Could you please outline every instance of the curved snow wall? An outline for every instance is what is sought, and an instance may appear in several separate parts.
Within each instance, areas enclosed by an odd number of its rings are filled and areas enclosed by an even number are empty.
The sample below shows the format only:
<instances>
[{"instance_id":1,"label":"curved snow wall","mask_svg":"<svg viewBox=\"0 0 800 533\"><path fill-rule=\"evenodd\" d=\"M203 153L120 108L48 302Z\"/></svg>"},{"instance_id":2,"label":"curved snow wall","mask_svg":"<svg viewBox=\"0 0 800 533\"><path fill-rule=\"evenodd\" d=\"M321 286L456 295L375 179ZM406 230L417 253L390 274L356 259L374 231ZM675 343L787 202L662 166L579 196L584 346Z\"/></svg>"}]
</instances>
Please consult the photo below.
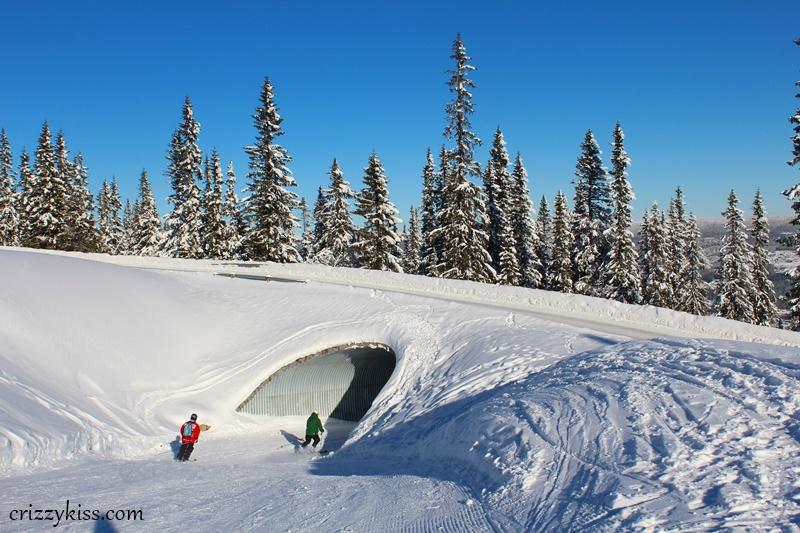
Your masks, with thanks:
<instances>
[{"instance_id":1,"label":"curved snow wall","mask_svg":"<svg viewBox=\"0 0 800 533\"><path fill-rule=\"evenodd\" d=\"M308 415L314 410L322 416L357 422L366 414L375 398L390 378L396 365L395 353L388 346L377 344L360 344L334 347L313 355L302 358L280 369L258 386L255 391L235 410L245 413L276 416Z\"/></svg>"}]
</instances>

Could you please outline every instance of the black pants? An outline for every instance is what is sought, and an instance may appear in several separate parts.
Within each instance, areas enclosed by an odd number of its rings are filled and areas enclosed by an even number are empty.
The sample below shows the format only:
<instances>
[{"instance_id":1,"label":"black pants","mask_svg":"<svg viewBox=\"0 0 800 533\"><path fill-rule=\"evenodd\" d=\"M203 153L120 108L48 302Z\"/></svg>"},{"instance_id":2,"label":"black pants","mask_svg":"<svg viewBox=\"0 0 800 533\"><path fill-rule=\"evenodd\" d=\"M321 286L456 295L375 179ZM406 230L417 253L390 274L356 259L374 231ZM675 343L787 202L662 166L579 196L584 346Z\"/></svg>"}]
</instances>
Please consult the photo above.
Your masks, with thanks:
<instances>
[{"instance_id":1,"label":"black pants","mask_svg":"<svg viewBox=\"0 0 800 533\"><path fill-rule=\"evenodd\" d=\"M317 435L307 435L306 434L304 444L303 442L302 447L306 447L313 439L313 443L312 447L314 447L314 448L318 445L320 441L320 437Z\"/></svg>"},{"instance_id":2,"label":"black pants","mask_svg":"<svg viewBox=\"0 0 800 533\"><path fill-rule=\"evenodd\" d=\"M177 460L182 461L187 461L193 451L193 443L186 443L181 445L181 446L176 457Z\"/></svg>"}]
</instances>

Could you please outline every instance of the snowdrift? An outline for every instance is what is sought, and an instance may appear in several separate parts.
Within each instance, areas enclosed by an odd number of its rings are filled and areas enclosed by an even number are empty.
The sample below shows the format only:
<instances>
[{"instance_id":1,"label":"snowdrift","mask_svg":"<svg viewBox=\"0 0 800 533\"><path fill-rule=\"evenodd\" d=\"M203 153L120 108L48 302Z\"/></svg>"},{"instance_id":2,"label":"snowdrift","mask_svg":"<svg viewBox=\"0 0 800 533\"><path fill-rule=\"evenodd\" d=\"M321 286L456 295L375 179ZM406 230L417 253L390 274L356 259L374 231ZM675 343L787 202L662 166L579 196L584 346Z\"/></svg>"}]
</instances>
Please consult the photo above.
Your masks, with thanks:
<instances>
[{"instance_id":1,"label":"snowdrift","mask_svg":"<svg viewBox=\"0 0 800 533\"><path fill-rule=\"evenodd\" d=\"M260 429L264 418L234 411L269 375L297 359L333 346L362 342L383 343L397 354L397 368L343 448L333 458L313 463L311 473L318 476L407 476L443 480L467 493L494 530L755 527L798 525L800 490L800 425L800 336L794 333L575 296L398 275L301 265L239 265L157 259L69 256L0 249L0 472L9 477L101 456L127 460L150 457L192 410L215 427L213 439L234 439ZM223 278L209 273L235 270L298 279L326 278L329 283L285 284ZM760 340L762 344L725 340L657 338L672 327L683 336ZM102 262L125 262L172 272L121 267Z\"/></svg>"}]
</instances>

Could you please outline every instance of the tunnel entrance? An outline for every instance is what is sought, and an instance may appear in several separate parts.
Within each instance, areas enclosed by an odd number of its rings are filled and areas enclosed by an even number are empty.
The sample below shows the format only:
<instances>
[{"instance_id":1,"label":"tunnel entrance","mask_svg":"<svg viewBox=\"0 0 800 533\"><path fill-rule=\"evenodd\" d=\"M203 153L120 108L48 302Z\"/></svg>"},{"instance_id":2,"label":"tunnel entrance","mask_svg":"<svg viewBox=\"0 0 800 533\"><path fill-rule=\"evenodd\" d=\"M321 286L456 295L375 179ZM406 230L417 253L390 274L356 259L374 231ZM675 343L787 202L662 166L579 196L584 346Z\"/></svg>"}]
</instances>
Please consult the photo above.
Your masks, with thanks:
<instances>
[{"instance_id":1,"label":"tunnel entrance","mask_svg":"<svg viewBox=\"0 0 800 533\"><path fill-rule=\"evenodd\" d=\"M258 415L283 416L299 415L306 416L314 410L322 417L330 417L348 421L358 421L366 414L375 398L392 375L396 364L395 353L387 346L376 343L334 347L296 361L280 369L260 385L236 410L240 412Z\"/></svg>"}]
</instances>

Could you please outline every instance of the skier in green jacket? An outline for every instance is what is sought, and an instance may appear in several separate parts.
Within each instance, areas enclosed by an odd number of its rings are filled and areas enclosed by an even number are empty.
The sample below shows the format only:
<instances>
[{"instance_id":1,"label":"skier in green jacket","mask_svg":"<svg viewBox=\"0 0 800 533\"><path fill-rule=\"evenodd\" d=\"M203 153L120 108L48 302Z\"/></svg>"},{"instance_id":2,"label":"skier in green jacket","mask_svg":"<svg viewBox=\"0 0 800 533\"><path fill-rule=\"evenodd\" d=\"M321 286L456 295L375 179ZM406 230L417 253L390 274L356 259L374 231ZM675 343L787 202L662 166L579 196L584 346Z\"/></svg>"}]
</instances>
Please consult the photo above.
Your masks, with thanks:
<instances>
[{"instance_id":1,"label":"skier in green jacket","mask_svg":"<svg viewBox=\"0 0 800 533\"><path fill-rule=\"evenodd\" d=\"M304 448L313 440L312 448L315 448L320 441L319 433L324 433L325 431L318 415L316 412L312 412L309 418L307 419L305 436L305 440L302 446Z\"/></svg>"}]
</instances>

